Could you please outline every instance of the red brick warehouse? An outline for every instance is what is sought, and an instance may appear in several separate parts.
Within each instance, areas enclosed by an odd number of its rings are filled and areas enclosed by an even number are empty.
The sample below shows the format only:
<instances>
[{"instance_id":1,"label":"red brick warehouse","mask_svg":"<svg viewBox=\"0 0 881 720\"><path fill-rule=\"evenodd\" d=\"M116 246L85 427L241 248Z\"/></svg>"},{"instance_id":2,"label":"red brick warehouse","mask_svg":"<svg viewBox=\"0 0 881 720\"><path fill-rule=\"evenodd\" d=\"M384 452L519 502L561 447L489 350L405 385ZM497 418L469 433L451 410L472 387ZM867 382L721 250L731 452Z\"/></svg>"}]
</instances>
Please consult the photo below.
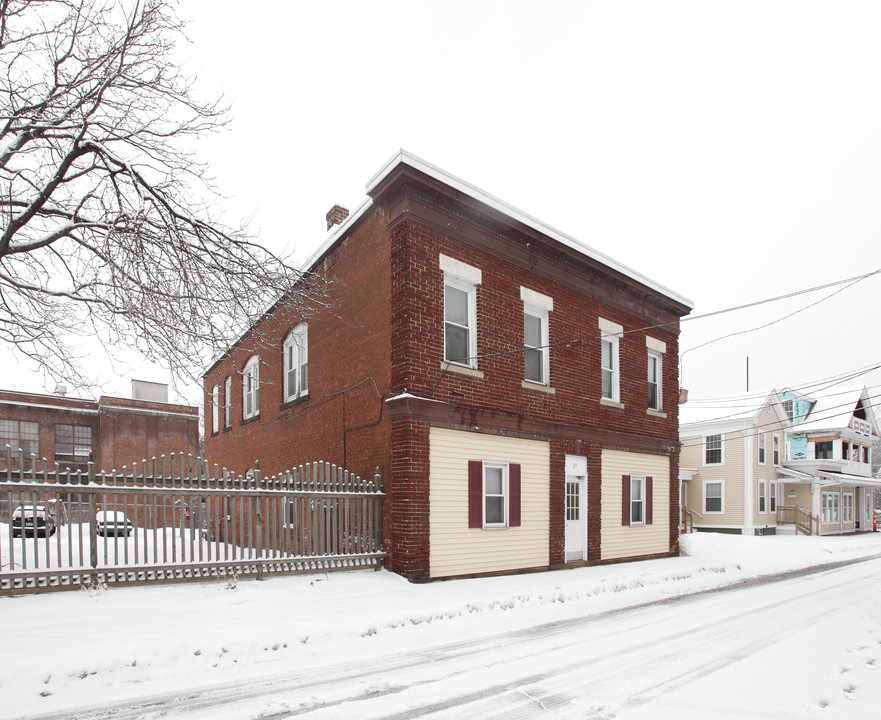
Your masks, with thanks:
<instances>
[{"instance_id":1,"label":"red brick warehouse","mask_svg":"<svg viewBox=\"0 0 881 720\"><path fill-rule=\"evenodd\" d=\"M444 171L401 151L368 183L368 199L350 216L337 206L328 213L329 236L308 267L329 292L328 305L297 306L296 293L281 300L205 373L206 458L241 473L260 461L264 475L317 459L338 463L363 476L380 467L386 492L384 539L390 568L414 580L549 568L567 564L665 556L676 552L678 533L678 320L693 307L688 300Z\"/></svg>"}]
</instances>

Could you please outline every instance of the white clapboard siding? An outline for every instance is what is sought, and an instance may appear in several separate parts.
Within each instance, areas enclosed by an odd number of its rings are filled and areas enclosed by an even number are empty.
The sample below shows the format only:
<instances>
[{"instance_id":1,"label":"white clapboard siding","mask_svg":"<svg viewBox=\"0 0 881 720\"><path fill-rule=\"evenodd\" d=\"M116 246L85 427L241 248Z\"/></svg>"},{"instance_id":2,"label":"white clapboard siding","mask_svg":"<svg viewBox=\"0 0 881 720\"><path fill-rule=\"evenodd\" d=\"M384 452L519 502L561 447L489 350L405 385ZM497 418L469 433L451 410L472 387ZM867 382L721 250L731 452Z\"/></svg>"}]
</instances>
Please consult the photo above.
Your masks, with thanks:
<instances>
[{"instance_id":1,"label":"white clapboard siding","mask_svg":"<svg viewBox=\"0 0 881 720\"><path fill-rule=\"evenodd\" d=\"M669 458L665 456L604 450L602 454L602 493L601 560L635 557L668 552L670 548L669 531ZM653 477L653 521L651 525L629 526L622 525L622 475L640 475Z\"/></svg>"},{"instance_id":2,"label":"white clapboard siding","mask_svg":"<svg viewBox=\"0 0 881 720\"><path fill-rule=\"evenodd\" d=\"M547 566L549 561L549 472L550 452L549 443L438 428L432 428L430 435L430 575L436 577L494 572ZM521 464L521 526L501 529L468 528L468 460L516 463Z\"/></svg>"}]
</instances>

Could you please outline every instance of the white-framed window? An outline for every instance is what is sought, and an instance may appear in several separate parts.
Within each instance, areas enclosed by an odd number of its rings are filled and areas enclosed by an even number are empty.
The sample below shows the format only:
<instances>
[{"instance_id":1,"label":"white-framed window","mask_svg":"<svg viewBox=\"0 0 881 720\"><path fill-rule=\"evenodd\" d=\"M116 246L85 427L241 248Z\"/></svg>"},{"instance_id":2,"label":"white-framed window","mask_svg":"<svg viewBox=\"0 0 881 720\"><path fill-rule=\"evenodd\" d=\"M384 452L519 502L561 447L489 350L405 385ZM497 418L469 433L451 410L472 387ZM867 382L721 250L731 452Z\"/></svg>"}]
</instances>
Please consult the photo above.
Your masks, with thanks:
<instances>
[{"instance_id":1,"label":"white-framed window","mask_svg":"<svg viewBox=\"0 0 881 720\"><path fill-rule=\"evenodd\" d=\"M757 438L758 456L758 463L762 465L766 464L766 433L760 431Z\"/></svg>"},{"instance_id":2,"label":"white-framed window","mask_svg":"<svg viewBox=\"0 0 881 720\"><path fill-rule=\"evenodd\" d=\"M854 520L854 497L852 493L842 493L842 522L847 523L852 523Z\"/></svg>"},{"instance_id":3,"label":"white-framed window","mask_svg":"<svg viewBox=\"0 0 881 720\"><path fill-rule=\"evenodd\" d=\"M839 494L836 492L831 492L827 493L822 493L822 523L829 524L838 523L839 509Z\"/></svg>"},{"instance_id":4,"label":"white-framed window","mask_svg":"<svg viewBox=\"0 0 881 720\"><path fill-rule=\"evenodd\" d=\"M723 462L723 435L719 434L705 436L704 443L704 465L721 465Z\"/></svg>"},{"instance_id":5,"label":"white-framed window","mask_svg":"<svg viewBox=\"0 0 881 720\"><path fill-rule=\"evenodd\" d=\"M714 513L718 514L724 512L724 481L719 480L715 481L704 481L703 485L704 493L704 513Z\"/></svg>"},{"instance_id":6,"label":"white-framed window","mask_svg":"<svg viewBox=\"0 0 881 720\"><path fill-rule=\"evenodd\" d=\"M477 368L477 286L481 284L482 275L481 270L441 254L439 258L441 269L444 273L444 358L445 362L472 368Z\"/></svg>"},{"instance_id":7,"label":"white-framed window","mask_svg":"<svg viewBox=\"0 0 881 720\"><path fill-rule=\"evenodd\" d=\"M648 372L647 376L648 388L648 407L652 410L661 411L662 407L662 356L656 353L648 352Z\"/></svg>"},{"instance_id":8,"label":"white-framed window","mask_svg":"<svg viewBox=\"0 0 881 720\"><path fill-rule=\"evenodd\" d=\"M524 380L545 385L550 385L549 368L549 314L553 309L553 299L549 297L521 286L520 291L522 300L524 304Z\"/></svg>"},{"instance_id":9,"label":"white-framed window","mask_svg":"<svg viewBox=\"0 0 881 720\"><path fill-rule=\"evenodd\" d=\"M304 396L308 394L308 326L304 323L300 323L290 332L283 344L284 366L284 401L288 402Z\"/></svg>"},{"instance_id":10,"label":"white-framed window","mask_svg":"<svg viewBox=\"0 0 881 720\"><path fill-rule=\"evenodd\" d=\"M774 434L772 439L773 447L773 456L772 460L774 465L776 466L780 464L780 439L779 435Z\"/></svg>"},{"instance_id":11,"label":"white-framed window","mask_svg":"<svg viewBox=\"0 0 881 720\"><path fill-rule=\"evenodd\" d=\"M630 526L646 524L646 480L644 476L639 476L631 475L630 480Z\"/></svg>"},{"instance_id":12,"label":"white-framed window","mask_svg":"<svg viewBox=\"0 0 881 720\"><path fill-rule=\"evenodd\" d=\"M763 480L759 480L758 485L758 509L759 513L765 513L767 508L766 501L766 495L767 483Z\"/></svg>"},{"instance_id":13,"label":"white-framed window","mask_svg":"<svg viewBox=\"0 0 881 720\"><path fill-rule=\"evenodd\" d=\"M224 386L224 427L227 428L231 427L232 423L232 377L228 376L225 381Z\"/></svg>"},{"instance_id":14,"label":"white-framed window","mask_svg":"<svg viewBox=\"0 0 881 720\"><path fill-rule=\"evenodd\" d=\"M618 402L619 400L619 340L617 336L603 335L601 339L601 361L602 383L601 397Z\"/></svg>"},{"instance_id":15,"label":"white-framed window","mask_svg":"<svg viewBox=\"0 0 881 720\"><path fill-rule=\"evenodd\" d=\"M483 504L484 512L483 523L484 527L508 527L508 464L483 463Z\"/></svg>"},{"instance_id":16,"label":"white-framed window","mask_svg":"<svg viewBox=\"0 0 881 720\"><path fill-rule=\"evenodd\" d=\"M255 355L250 358L245 365L242 374L243 419L247 419L255 417L259 414L259 356Z\"/></svg>"},{"instance_id":17,"label":"white-framed window","mask_svg":"<svg viewBox=\"0 0 881 720\"><path fill-rule=\"evenodd\" d=\"M215 384L213 387L211 396L212 424L211 429L212 433L217 433L219 430L219 421L220 409L219 405L220 401L220 390L219 386Z\"/></svg>"},{"instance_id":18,"label":"white-framed window","mask_svg":"<svg viewBox=\"0 0 881 720\"><path fill-rule=\"evenodd\" d=\"M770 506L769 508L771 513L776 513L777 509L777 496L778 484L774 482L770 482Z\"/></svg>"}]
</instances>

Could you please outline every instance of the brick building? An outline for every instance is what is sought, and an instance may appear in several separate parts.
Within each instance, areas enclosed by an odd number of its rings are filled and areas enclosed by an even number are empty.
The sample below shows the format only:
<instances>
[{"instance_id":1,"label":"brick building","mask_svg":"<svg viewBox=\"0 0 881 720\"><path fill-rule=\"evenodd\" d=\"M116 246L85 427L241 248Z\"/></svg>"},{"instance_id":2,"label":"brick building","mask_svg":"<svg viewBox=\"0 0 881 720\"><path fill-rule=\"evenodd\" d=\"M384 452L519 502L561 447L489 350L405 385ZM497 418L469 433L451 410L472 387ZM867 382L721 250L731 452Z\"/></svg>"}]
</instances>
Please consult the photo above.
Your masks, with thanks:
<instances>
[{"instance_id":1,"label":"brick building","mask_svg":"<svg viewBox=\"0 0 881 720\"><path fill-rule=\"evenodd\" d=\"M316 459L328 460L364 476L379 466L387 495L383 533L389 568L414 580L557 567L569 562L600 562L670 555L678 541L678 321L692 306L688 300L459 179L402 151L368 183L368 199L350 216L336 206L328 215L329 236L308 267L327 284L330 303L303 311L291 297L283 298L205 373L206 457L239 473L259 462L265 475Z\"/></svg>"},{"instance_id":2,"label":"brick building","mask_svg":"<svg viewBox=\"0 0 881 720\"><path fill-rule=\"evenodd\" d=\"M174 453L199 454L199 407L167 403L161 399L163 386L158 386L159 394L152 393L152 399L128 399L104 396L96 401L70 397L59 394L47 395L0 390L0 450L9 445L13 450L22 449L27 459L32 454L39 460L46 458L50 468L56 461L62 469L85 470L91 454L98 471L131 468L133 462ZM142 395L139 390L156 388L155 384L134 382L135 396ZM5 469L5 452L0 454L0 466Z\"/></svg>"}]
</instances>

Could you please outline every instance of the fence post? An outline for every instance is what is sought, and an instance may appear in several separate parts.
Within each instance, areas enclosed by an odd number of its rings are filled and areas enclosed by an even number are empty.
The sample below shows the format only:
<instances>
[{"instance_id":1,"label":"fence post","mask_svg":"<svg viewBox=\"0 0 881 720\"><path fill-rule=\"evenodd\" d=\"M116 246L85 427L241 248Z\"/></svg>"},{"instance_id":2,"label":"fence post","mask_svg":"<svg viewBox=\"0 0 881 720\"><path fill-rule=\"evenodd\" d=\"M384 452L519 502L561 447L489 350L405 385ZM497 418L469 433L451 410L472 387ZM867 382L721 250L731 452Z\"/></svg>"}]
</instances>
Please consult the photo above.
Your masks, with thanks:
<instances>
[{"instance_id":1,"label":"fence post","mask_svg":"<svg viewBox=\"0 0 881 720\"><path fill-rule=\"evenodd\" d=\"M256 510L255 517L256 521L257 567L257 580L262 581L264 577L263 552L264 547L263 536L262 510L263 502L263 497L258 494L256 500ZM255 487L259 490L262 487L260 466L259 461L255 461L254 474Z\"/></svg>"},{"instance_id":2,"label":"fence post","mask_svg":"<svg viewBox=\"0 0 881 720\"><path fill-rule=\"evenodd\" d=\"M383 499L381 495L377 495L375 505L375 521L374 530L375 534L374 545L376 551L382 552L382 505ZM374 480L376 493L382 493L382 483L379 465L375 469ZM381 570L383 566L383 559L380 555L377 559L375 571Z\"/></svg>"},{"instance_id":3,"label":"fence post","mask_svg":"<svg viewBox=\"0 0 881 720\"><path fill-rule=\"evenodd\" d=\"M92 569L90 576L90 581L91 585L96 586L98 582L98 576L96 571L97 565L98 542L97 539L97 492L94 486L95 482L95 467L94 462L90 461L88 465L89 491L89 533L90 555L90 565Z\"/></svg>"}]
</instances>

